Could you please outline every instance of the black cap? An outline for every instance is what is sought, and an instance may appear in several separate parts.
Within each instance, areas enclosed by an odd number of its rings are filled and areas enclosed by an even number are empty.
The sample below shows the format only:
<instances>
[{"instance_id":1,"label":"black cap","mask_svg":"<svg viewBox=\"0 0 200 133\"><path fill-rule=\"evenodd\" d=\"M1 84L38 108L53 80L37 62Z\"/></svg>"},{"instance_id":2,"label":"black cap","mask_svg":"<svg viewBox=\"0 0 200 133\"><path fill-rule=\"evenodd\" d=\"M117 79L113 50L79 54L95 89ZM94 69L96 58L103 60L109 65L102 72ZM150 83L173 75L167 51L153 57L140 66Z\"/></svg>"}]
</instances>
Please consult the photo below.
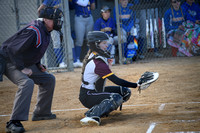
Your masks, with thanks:
<instances>
[{"instance_id":1,"label":"black cap","mask_svg":"<svg viewBox=\"0 0 200 133\"><path fill-rule=\"evenodd\" d=\"M63 19L63 13L59 8L47 7L42 9L41 10L39 16L39 18L44 18L53 20L54 24L53 28L54 30L58 30L59 31L62 27L63 21L62 17Z\"/></svg>"},{"instance_id":2,"label":"black cap","mask_svg":"<svg viewBox=\"0 0 200 133\"><path fill-rule=\"evenodd\" d=\"M107 6L103 6L102 10L101 8L101 13L106 12L108 9L111 13L111 9Z\"/></svg>"},{"instance_id":3,"label":"black cap","mask_svg":"<svg viewBox=\"0 0 200 133\"><path fill-rule=\"evenodd\" d=\"M58 8L51 7L48 7L41 9L39 16L39 18L43 18L52 19L52 20L57 19L63 17L63 12Z\"/></svg>"}]
</instances>

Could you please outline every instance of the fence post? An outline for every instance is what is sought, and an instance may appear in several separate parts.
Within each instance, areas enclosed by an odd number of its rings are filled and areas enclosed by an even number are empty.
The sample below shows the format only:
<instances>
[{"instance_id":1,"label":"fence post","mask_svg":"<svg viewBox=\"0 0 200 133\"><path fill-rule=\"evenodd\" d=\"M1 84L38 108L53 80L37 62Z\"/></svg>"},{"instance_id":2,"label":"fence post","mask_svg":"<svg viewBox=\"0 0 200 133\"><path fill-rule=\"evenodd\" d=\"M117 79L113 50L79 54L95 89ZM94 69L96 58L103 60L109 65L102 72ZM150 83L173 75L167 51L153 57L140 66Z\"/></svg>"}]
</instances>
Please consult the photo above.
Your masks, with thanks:
<instances>
[{"instance_id":1,"label":"fence post","mask_svg":"<svg viewBox=\"0 0 200 133\"><path fill-rule=\"evenodd\" d=\"M41 0L37 0L37 8L39 8L41 4L40 1Z\"/></svg>"},{"instance_id":2,"label":"fence post","mask_svg":"<svg viewBox=\"0 0 200 133\"><path fill-rule=\"evenodd\" d=\"M64 21L64 33L63 37L64 41L65 52L67 56L67 57L66 60L67 58L68 71L74 71L73 64L73 56L72 49L71 34L70 24L69 9L68 0L62 0L63 5Z\"/></svg>"},{"instance_id":3,"label":"fence post","mask_svg":"<svg viewBox=\"0 0 200 133\"><path fill-rule=\"evenodd\" d=\"M118 46L119 56L119 64L122 64L122 52L121 39L120 23L119 20L119 10L118 6L119 8L118 4L118 0L115 0L115 5L116 9L115 7L116 11L115 9L116 14L117 26L118 42Z\"/></svg>"},{"instance_id":4,"label":"fence post","mask_svg":"<svg viewBox=\"0 0 200 133\"><path fill-rule=\"evenodd\" d=\"M20 28L19 15L18 4L18 0L14 0L14 6L16 18L16 25L18 31Z\"/></svg>"}]
</instances>

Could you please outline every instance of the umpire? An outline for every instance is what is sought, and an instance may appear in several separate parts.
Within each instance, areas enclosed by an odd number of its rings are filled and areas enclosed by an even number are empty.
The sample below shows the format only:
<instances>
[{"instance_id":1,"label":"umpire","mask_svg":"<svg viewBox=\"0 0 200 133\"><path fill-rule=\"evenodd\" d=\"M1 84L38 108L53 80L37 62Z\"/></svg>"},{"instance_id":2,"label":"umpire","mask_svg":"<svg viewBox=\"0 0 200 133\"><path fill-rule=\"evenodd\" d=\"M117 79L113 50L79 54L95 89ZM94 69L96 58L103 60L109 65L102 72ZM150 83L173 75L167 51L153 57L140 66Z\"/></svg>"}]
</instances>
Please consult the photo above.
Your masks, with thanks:
<instances>
[{"instance_id":1,"label":"umpire","mask_svg":"<svg viewBox=\"0 0 200 133\"><path fill-rule=\"evenodd\" d=\"M6 66L4 74L8 77L8 79L18 86L18 90L16 93L12 112L11 117L9 122L7 122L6 128L6 132L19 133L25 132L24 128L20 121L27 121L28 119L29 112L32 94L34 88L34 84L38 84L39 88L37 97L37 101L34 112L33 111L32 121L55 119L56 115L51 113L51 108L53 96L55 85L55 78L53 75L46 72L46 67L39 63L44 54L49 44L50 40L50 32L53 30L60 30L62 26L63 20L62 22L63 12L59 9L51 8L47 7L41 11L41 16L42 20L35 20L19 31L3 43L0 49L1 53L6 61Z\"/></svg>"}]
</instances>

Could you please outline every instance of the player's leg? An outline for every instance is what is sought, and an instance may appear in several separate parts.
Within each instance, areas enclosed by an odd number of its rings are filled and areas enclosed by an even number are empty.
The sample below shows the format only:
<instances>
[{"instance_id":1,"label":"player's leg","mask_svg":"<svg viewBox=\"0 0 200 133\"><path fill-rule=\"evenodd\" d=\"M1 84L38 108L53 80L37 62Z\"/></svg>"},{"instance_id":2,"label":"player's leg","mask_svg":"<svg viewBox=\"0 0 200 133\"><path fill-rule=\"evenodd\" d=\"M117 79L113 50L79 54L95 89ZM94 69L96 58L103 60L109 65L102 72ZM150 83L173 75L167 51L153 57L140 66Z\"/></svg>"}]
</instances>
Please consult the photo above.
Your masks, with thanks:
<instances>
[{"instance_id":1,"label":"player's leg","mask_svg":"<svg viewBox=\"0 0 200 133\"><path fill-rule=\"evenodd\" d=\"M104 92L109 92L116 93L120 94L123 98L123 102L124 102L128 101L131 95L131 89L127 87L119 86L106 86L104 90Z\"/></svg>"},{"instance_id":2,"label":"player's leg","mask_svg":"<svg viewBox=\"0 0 200 133\"><path fill-rule=\"evenodd\" d=\"M85 32L86 38L89 31L93 31L94 21L92 16L90 16L89 18L88 16L86 23L85 22L86 27Z\"/></svg>"},{"instance_id":3,"label":"player's leg","mask_svg":"<svg viewBox=\"0 0 200 133\"><path fill-rule=\"evenodd\" d=\"M85 27L86 29L85 25L86 21L85 23L85 18L82 18L80 15L79 17L75 16L75 30L76 38L75 45L76 59L77 59L74 64L74 67L82 67L83 64L80 62L80 58L81 50L83 44L85 33L84 35L85 31Z\"/></svg>"},{"instance_id":4,"label":"player's leg","mask_svg":"<svg viewBox=\"0 0 200 133\"><path fill-rule=\"evenodd\" d=\"M94 21L92 16L89 17L84 19L86 20L84 26L85 24L85 30L84 37L83 41L84 40L83 42L82 49L80 57L80 60L83 61L83 59L87 53L89 49L88 48L87 43L85 46L85 42L86 44L88 39L87 38L88 32L93 31Z\"/></svg>"},{"instance_id":5,"label":"player's leg","mask_svg":"<svg viewBox=\"0 0 200 133\"><path fill-rule=\"evenodd\" d=\"M30 78L32 78L35 83L35 84L39 85L39 88L37 97L37 101L33 115L32 119L33 121L49 119L55 119L56 117L56 115L51 113L51 108L53 96L55 85L55 77L53 75L46 72L42 72L38 69L36 65L32 65L31 68L33 72L33 73Z\"/></svg>"},{"instance_id":6,"label":"player's leg","mask_svg":"<svg viewBox=\"0 0 200 133\"><path fill-rule=\"evenodd\" d=\"M28 118L30 106L32 94L33 92L34 84L33 80L28 77L28 76L24 74L16 68L13 64L9 63L6 64L6 69L5 74L12 82L18 86L18 90L16 93L13 108L11 116L9 121L6 126L6 132L14 132L12 131L19 132L24 132L25 130L23 126L20 122L20 121L24 121L28 120Z\"/></svg>"},{"instance_id":7,"label":"player's leg","mask_svg":"<svg viewBox=\"0 0 200 133\"><path fill-rule=\"evenodd\" d=\"M81 89L83 90L82 93L84 93L84 98L81 100L81 97L80 100L83 104L85 106L89 108L90 108L85 114L85 118L81 119L81 124L84 125L99 125L100 123L100 118L107 115L114 110L115 110L122 104L123 100L122 96L117 93L103 92L98 93L94 91L85 90ZM85 91L87 92L84 92ZM81 93L80 94L81 96Z\"/></svg>"}]
</instances>

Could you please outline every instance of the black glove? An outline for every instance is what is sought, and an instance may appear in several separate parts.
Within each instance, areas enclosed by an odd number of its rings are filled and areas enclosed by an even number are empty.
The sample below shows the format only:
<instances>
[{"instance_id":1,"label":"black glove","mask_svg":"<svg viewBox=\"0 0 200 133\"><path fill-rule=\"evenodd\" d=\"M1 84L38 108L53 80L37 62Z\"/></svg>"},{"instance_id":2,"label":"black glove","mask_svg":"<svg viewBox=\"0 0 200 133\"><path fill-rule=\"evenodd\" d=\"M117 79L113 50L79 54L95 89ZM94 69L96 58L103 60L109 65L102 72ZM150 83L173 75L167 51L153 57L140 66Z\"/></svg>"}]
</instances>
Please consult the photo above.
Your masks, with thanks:
<instances>
[{"instance_id":1,"label":"black glove","mask_svg":"<svg viewBox=\"0 0 200 133\"><path fill-rule=\"evenodd\" d=\"M158 78L159 76L160 75L156 72L145 72L145 73L141 75L141 77L137 82L137 83L139 87L138 91L139 90L140 91L145 89L149 87L151 83L155 82Z\"/></svg>"}]
</instances>

